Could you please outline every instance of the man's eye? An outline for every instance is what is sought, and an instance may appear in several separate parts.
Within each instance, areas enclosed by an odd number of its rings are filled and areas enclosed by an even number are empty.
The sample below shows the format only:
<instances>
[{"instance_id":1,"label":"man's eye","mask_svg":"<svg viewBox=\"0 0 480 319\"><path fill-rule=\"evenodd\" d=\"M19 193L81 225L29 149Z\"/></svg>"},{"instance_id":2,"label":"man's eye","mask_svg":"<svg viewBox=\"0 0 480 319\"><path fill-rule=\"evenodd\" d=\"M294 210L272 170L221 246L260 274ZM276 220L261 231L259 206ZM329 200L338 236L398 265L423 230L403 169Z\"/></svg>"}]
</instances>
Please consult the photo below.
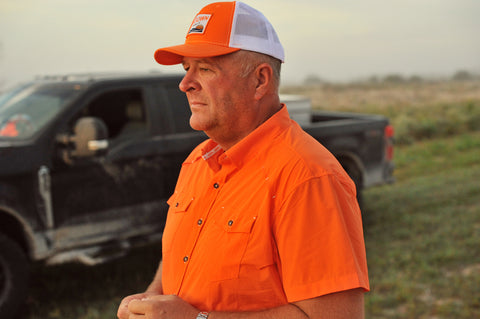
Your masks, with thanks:
<instances>
[{"instance_id":1,"label":"man's eye","mask_svg":"<svg viewBox=\"0 0 480 319\"><path fill-rule=\"evenodd\" d=\"M209 69L207 68L200 68L201 71L209 71Z\"/></svg>"}]
</instances>

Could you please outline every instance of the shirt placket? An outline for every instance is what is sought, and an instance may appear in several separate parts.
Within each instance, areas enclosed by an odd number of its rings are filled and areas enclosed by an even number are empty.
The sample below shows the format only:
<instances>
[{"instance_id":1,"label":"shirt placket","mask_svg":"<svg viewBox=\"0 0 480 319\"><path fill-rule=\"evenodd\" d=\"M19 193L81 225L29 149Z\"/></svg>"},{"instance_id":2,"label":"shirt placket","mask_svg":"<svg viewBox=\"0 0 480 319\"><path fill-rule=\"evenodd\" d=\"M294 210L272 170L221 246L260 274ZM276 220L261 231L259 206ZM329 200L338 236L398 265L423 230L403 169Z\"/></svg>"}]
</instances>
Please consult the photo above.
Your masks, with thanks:
<instances>
[{"instance_id":1,"label":"shirt placket","mask_svg":"<svg viewBox=\"0 0 480 319\"><path fill-rule=\"evenodd\" d=\"M207 185L208 189L204 190L201 202L205 202L205 205L200 205L193 207L196 216L190 221L191 226L195 233L192 240L186 248L183 258L183 273L180 285L179 285L177 293L180 295L184 280L188 271L190 270L191 264L195 261L191 258L195 258L195 248L202 231L207 223L209 218L212 214L212 210L226 181L226 177L228 176L229 169L225 168L222 168L215 174Z\"/></svg>"}]
</instances>

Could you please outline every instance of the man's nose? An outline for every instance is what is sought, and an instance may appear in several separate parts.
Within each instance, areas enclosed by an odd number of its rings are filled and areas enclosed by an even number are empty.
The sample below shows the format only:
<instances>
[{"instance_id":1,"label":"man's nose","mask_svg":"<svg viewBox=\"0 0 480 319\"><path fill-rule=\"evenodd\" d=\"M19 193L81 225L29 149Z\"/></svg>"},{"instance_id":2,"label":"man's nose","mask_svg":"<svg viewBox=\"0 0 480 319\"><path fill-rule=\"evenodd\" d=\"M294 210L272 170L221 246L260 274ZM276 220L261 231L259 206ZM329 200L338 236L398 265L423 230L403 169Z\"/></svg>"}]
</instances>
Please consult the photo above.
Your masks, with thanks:
<instances>
[{"instance_id":1,"label":"man's nose","mask_svg":"<svg viewBox=\"0 0 480 319\"><path fill-rule=\"evenodd\" d=\"M199 89L199 85L198 83L195 79L193 74L194 73L189 70L190 71L187 71L182 80L179 84L179 89L185 93L194 90Z\"/></svg>"}]
</instances>

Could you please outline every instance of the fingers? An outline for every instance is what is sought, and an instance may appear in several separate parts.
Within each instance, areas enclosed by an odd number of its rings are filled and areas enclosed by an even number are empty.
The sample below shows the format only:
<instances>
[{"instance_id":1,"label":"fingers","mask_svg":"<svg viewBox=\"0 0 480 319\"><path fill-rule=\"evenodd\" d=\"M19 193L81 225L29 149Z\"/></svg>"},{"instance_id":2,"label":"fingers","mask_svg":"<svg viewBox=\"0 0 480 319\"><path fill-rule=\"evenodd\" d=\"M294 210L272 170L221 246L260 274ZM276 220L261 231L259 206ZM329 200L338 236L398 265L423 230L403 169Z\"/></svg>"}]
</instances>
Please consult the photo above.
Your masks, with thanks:
<instances>
[{"instance_id":1,"label":"fingers","mask_svg":"<svg viewBox=\"0 0 480 319\"><path fill-rule=\"evenodd\" d=\"M177 296L173 295L156 295L140 299L131 300L128 305L128 312L130 315L129 319L136 318L131 315L144 315L148 318L159 318L168 317L169 319L182 318L194 318L198 312L198 310Z\"/></svg>"},{"instance_id":2,"label":"fingers","mask_svg":"<svg viewBox=\"0 0 480 319\"><path fill-rule=\"evenodd\" d=\"M147 297L140 299L134 299L129 302L128 307L128 311L133 314L141 314L143 315L147 313L163 314L165 312L163 308L164 302L169 299L168 296L160 295L154 296Z\"/></svg>"},{"instance_id":3,"label":"fingers","mask_svg":"<svg viewBox=\"0 0 480 319\"><path fill-rule=\"evenodd\" d=\"M133 300L145 298L148 295L145 293L139 293L141 294L137 294L125 297L121 302L117 312L117 317L120 319L129 319L130 312L128 308L129 303Z\"/></svg>"},{"instance_id":4,"label":"fingers","mask_svg":"<svg viewBox=\"0 0 480 319\"><path fill-rule=\"evenodd\" d=\"M139 314L144 315L147 311L147 304L146 300L134 299L128 304L128 309L129 313L134 314Z\"/></svg>"},{"instance_id":5,"label":"fingers","mask_svg":"<svg viewBox=\"0 0 480 319\"><path fill-rule=\"evenodd\" d=\"M129 300L130 302L129 297L125 298L124 298L120 304L120 305L117 311L117 317L120 319L128 319L129 315L128 306Z\"/></svg>"},{"instance_id":6,"label":"fingers","mask_svg":"<svg viewBox=\"0 0 480 319\"><path fill-rule=\"evenodd\" d=\"M129 319L130 312L128 310L128 305L125 305L121 304L117 311L117 317L120 319Z\"/></svg>"}]
</instances>

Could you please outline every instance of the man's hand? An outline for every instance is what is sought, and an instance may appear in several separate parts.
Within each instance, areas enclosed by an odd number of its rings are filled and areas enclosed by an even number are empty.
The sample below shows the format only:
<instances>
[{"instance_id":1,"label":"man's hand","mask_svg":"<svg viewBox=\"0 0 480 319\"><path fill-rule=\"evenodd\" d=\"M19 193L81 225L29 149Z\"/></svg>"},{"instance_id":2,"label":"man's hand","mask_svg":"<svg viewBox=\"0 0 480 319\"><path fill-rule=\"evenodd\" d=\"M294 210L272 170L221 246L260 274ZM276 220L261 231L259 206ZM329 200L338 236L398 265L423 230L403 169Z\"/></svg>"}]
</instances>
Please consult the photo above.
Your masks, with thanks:
<instances>
[{"instance_id":1,"label":"man's hand","mask_svg":"<svg viewBox=\"0 0 480 319\"><path fill-rule=\"evenodd\" d=\"M360 319L364 318L363 303L363 289L359 288L330 294L277 307L256 312L212 312L214 318L235 319L247 319L253 318L258 319L275 318L279 319L288 318L309 318L313 319L328 318ZM126 297L122 302L118 311L118 318L123 319L174 319L195 318L200 311L176 295L164 295L156 293L144 293Z\"/></svg>"},{"instance_id":2,"label":"man's hand","mask_svg":"<svg viewBox=\"0 0 480 319\"><path fill-rule=\"evenodd\" d=\"M123 299L118 309L117 313L117 317L120 319L128 319L130 315L130 313L128 309L129 303L133 300L139 300L153 296L157 295L158 294L154 293L144 292L146 293L141 293L133 295L128 296Z\"/></svg>"},{"instance_id":3,"label":"man's hand","mask_svg":"<svg viewBox=\"0 0 480 319\"><path fill-rule=\"evenodd\" d=\"M151 295L140 299L136 298L131 299L128 304L128 309L129 317L118 317L122 319L124 318L133 319L139 318L160 319L195 318L199 311L199 310L175 295Z\"/></svg>"}]
</instances>

